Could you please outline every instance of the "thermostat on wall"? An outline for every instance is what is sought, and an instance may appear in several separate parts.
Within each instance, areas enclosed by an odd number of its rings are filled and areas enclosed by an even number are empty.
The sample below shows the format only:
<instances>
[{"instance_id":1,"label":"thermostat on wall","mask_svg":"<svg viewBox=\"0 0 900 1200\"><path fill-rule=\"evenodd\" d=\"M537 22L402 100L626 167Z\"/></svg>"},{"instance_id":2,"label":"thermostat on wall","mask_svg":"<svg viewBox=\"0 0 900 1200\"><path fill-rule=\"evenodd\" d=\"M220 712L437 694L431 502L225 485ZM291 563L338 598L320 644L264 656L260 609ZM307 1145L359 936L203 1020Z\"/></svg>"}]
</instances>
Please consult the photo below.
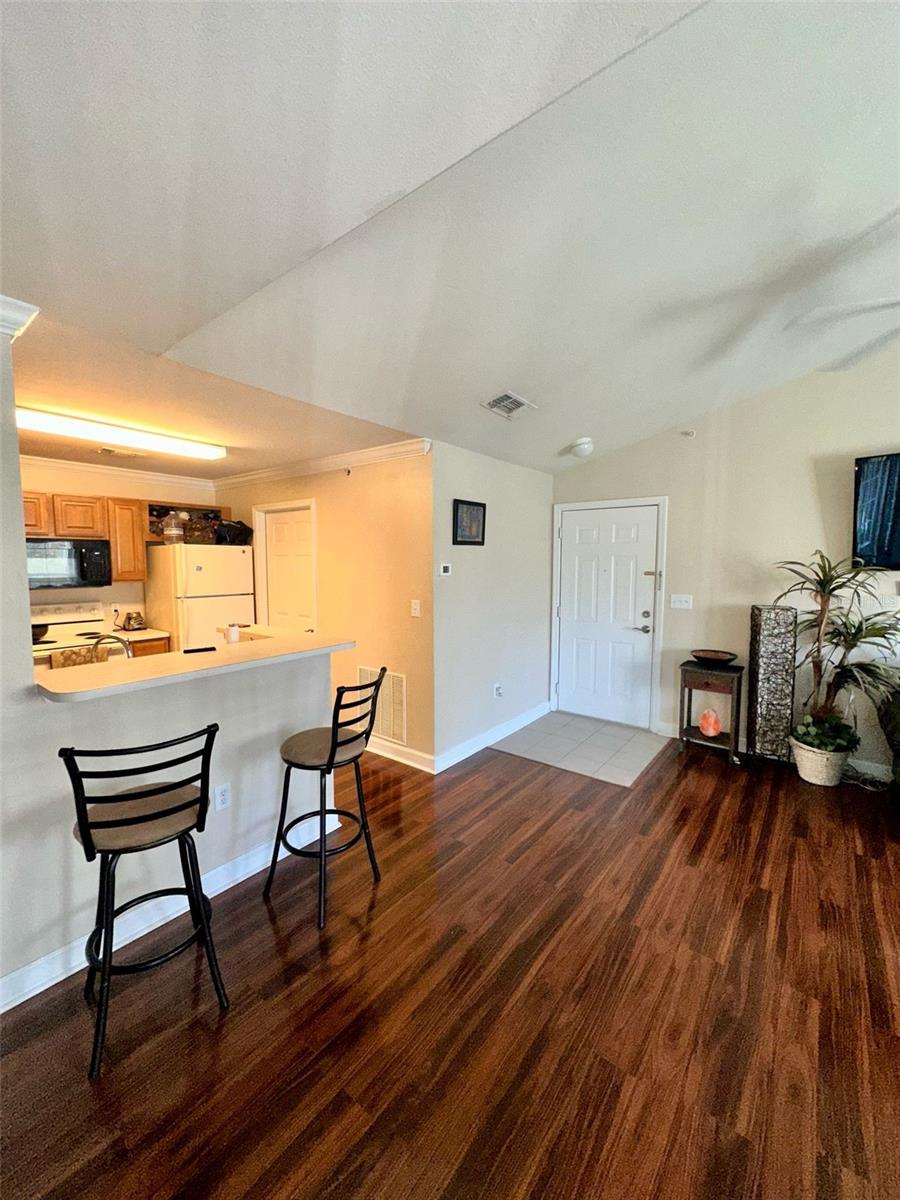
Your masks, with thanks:
<instances>
[{"instance_id":1,"label":"thermostat on wall","mask_svg":"<svg viewBox=\"0 0 900 1200\"><path fill-rule=\"evenodd\" d=\"M447 576L451 575L451 564L447 562L441 562L439 565L439 572L441 576Z\"/></svg>"}]
</instances>

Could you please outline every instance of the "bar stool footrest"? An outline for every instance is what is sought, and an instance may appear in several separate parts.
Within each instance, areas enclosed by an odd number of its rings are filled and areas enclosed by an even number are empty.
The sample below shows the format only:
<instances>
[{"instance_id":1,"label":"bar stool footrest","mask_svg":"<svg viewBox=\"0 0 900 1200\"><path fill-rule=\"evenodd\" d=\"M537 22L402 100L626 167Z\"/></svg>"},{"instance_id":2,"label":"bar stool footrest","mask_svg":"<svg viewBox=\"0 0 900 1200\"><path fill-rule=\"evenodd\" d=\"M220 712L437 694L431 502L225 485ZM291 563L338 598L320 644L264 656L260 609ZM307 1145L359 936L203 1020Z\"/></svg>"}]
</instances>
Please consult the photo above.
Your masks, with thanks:
<instances>
[{"instance_id":1,"label":"bar stool footrest","mask_svg":"<svg viewBox=\"0 0 900 1200\"><path fill-rule=\"evenodd\" d=\"M183 941L173 948L153 958L139 961L119 964L113 962L111 966L111 974L130 974L145 971L168 962L198 942L203 935L201 926L195 926L192 933ZM165 888L138 896L119 906L114 911L115 918L140 904L163 897L172 896L190 897L186 888ZM85 955L88 966L99 972L102 966L100 955L101 943L101 929L97 926L88 937L85 948ZM203 901L208 921L211 919L211 905L209 899L204 894Z\"/></svg>"},{"instance_id":2,"label":"bar stool footrest","mask_svg":"<svg viewBox=\"0 0 900 1200\"><path fill-rule=\"evenodd\" d=\"M341 853L355 846L363 836L364 832L359 816L351 811L337 808L325 808L325 815L336 815L347 819L357 825L357 831L352 838L336 847L326 847L325 854L328 857ZM286 825L282 834L281 841L286 850L295 856L319 859L320 853L318 849L312 850L296 847L289 842L287 836L291 829L302 821L320 817L321 810L317 809L301 814Z\"/></svg>"}]
</instances>

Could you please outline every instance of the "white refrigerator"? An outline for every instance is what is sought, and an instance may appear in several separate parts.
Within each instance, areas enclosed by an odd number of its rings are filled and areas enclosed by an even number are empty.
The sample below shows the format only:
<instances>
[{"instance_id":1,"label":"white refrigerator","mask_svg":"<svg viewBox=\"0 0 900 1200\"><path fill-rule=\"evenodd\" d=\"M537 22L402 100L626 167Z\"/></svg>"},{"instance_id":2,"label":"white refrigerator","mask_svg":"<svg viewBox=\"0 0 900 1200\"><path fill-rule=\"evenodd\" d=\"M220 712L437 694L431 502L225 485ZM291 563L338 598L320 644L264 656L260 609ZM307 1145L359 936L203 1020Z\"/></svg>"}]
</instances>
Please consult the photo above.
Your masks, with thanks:
<instances>
[{"instance_id":1,"label":"white refrigerator","mask_svg":"<svg viewBox=\"0 0 900 1200\"><path fill-rule=\"evenodd\" d=\"M148 576L146 590L146 615L149 626L169 631L173 651L224 644L224 635L216 630L231 623L250 624L254 621L253 559L251 547L176 544L148 546Z\"/></svg>"}]
</instances>

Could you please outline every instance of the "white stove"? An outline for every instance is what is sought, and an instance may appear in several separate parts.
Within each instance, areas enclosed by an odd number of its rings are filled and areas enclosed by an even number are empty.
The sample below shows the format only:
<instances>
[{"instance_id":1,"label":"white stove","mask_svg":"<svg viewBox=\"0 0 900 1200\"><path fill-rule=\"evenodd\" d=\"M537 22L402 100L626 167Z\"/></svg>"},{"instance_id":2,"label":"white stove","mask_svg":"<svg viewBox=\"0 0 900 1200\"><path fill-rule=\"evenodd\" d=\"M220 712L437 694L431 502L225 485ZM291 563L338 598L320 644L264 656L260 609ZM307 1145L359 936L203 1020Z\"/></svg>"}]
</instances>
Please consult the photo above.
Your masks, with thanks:
<instances>
[{"instance_id":1,"label":"white stove","mask_svg":"<svg viewBox=\"0 0 900 1200\"><path fill-rule=\"evenodd\" d=\"M33 625L48 625L48 631L40 641L33 644L33 655L36 662L47 659L52 651L88 645L104 632L105 618L102 604L65 604L31 606L31 621ZM117 649L113 643L108 643L111 652Z\"/></svg>"}]
</instances>

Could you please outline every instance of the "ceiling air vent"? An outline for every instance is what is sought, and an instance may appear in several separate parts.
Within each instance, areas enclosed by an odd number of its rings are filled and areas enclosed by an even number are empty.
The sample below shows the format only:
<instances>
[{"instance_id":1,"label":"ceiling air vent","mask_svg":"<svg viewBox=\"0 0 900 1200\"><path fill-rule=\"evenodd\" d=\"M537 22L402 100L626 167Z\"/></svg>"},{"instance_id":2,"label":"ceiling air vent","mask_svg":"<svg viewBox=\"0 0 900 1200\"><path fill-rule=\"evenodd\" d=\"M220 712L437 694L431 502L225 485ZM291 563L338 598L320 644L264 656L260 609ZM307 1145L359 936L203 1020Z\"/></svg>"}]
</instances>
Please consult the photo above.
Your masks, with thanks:
<instances>
[{"instance_id":1,"label":"ceiling air vent","mask_svg":"<svg viewBox=\"0 0 900 1200\"><path fill-rule=\"evenodd\" d=\"M507 392L489 401L481 403L483 407L510 421L516 413L523 409L536 409L536 405L513 393Z\"/></svg>"}]
</instances>

